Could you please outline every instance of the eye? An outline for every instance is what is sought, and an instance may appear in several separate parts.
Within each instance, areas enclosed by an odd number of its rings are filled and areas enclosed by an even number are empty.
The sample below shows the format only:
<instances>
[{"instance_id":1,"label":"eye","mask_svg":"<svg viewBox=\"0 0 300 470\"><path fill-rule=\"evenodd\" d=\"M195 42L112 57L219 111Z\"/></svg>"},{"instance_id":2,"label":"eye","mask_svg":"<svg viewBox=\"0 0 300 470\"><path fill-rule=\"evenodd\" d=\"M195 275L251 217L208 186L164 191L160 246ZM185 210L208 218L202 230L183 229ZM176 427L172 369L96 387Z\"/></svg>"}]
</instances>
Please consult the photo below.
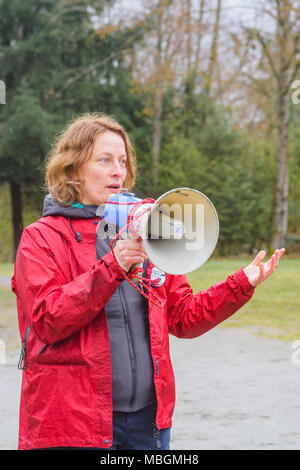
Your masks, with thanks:
<instances>
[{"instance_id":1,"label":"eye","mask_svg":"<svg viewBox=\"0 0 300 470\"><path fill-rule=\"evenodd\" d=\"M101 157L97 160L100 162L104 164L107 164L109 162L109 158L107 157Z\"/></svg>"},{"instance_id":2,"label":"eye","mask_svg":"<svg viewBox=\"0 0 300 470\"><path fill-rule=\"evenodd\" d=\"M122 166L126 166L127 164L127 159L125 158L126 159L122 159L120 162L120 163Z\"/></svg>"}]
</instances>

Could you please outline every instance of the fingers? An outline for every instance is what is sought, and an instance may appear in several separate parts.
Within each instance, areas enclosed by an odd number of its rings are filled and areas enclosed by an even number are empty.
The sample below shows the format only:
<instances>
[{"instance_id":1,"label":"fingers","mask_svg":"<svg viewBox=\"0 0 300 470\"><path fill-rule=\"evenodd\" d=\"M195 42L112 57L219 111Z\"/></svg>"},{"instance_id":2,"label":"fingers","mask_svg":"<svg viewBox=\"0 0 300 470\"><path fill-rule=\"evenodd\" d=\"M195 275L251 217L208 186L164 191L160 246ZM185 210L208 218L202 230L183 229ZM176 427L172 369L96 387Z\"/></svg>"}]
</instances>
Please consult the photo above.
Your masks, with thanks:
<instances>
[{"instance_id":1,"label":"fingers","mask_svg":"<svg viewBox=\"0 0 300 470\"><path fill-rule=\"evenodd\" d=\"M253 263L255 266L259 266L259 265L265 257L266 256L266 252L263 250L259 252L256 256L253 261Z\"/></svg>"},{"instance_id":2,"label":"fingers","mask_svg":"<svg viewBox=\"0 0 300 470\"><path fill-rule=\"evenodd\" d=\"M260 278L263 280L270 276L275 270L278 266L280 257L284 254L285 250L285 248L279 249L281 250L276 249L274 253L268 262L264 264L262 263L259 264L260 272Z\"/></svg>"},{"instance_id":3,"label":"fingers","mask_svg":"<svg viewBox=\"0 0 300 470\"><path fill-rule=\"evenodd\" d=\"M265 250L261 250L256 256L253 261L253 263L255 266L259 266L259 265L265 257L266 256L266 252ZM285 252L285 248L280 248L282 249L276 249L274 253L274 254L276 257L276 263L275 263L278 267L278 262L280 258L284 253Z\"/></svg>"},{"instance_id":4,"label":"fingers","mask_svg":"<svg viewBox=\"0 0 300 470\"><path fill-rule=\"evenodd\" d=\"M280 257L282 256L285 251L285 249L283 248L279 250L277 248L269 261L268 261L267 265L269 270L270 266L275 268L275 270L278 266Z\"/></svg>"},{"instance_id":5,"label":"fingers","mask_svg":"<svg viewBox=\"0 0 300 470\"><path fill-rule=\"evenodd\" d=\"M277 250L276 249L275 254L276 252L277 251L278 253L278 255L279 259L285 252L285 248L281 248L280 250Z\"/></svg>"},{"instance_id":6,"label":"fingers","mask_svg":"<svg viewBox=\"0 0 300 470\"><path fill-rule=\"evenodd\" d=\"M276 265L277 255L273 254L268 262L263 266L264 272L264 278L266 278L273 272L274 272Z\"/></svg>"},{"instance_id":7,"label":"fingers","mask_svg":"<svg viewBox=\"0 0 300 470\"><path fill-rule=\"evenodd\" d=\"M146 255L142 240L129 239L127 240L120 240L118 241L116 246L118 247L120 251L125 252L135 251L140 252Z\"/></svg>"},{"instance_id":8,"label":"fingers","mask_svg":"<svg viewBox=\"0 0 300 470\"><path fill-rule=\"evenodd\" d=\"M279 262L279 251L277 250L275 250L275 254L273 255L275 258L274 264L275 270L278 266Z\"/></svg>"},{"instance_id":9,"label":"fingers","mask_svg":"<svg viewBox=\"0 0 300 470\"><path fill-rule=\"evenodd\" d=\"M275 250L275 257L276 255L275 264L275 268L277 268L279 263L279 260L284 253L285 252L285 248L283 248L279 250Z\"/></svg>"},{"instance_id":10,"label":"fingers","mask_svg":"<svg viewBox=\"0 0 300 470\"><path fill-rule=\"evenodd\" d=\"M262 282L265 278L266 277L265 274L265 268L262 262L261 264L260 262L259 267L260 271L259 282Z\"/></svg>"},{"instance_id":11,"label":"fingers","mask_svg":"<svg viewBox=\"0 0 300 470\"><path fill-rule=\"evenodd\" d=\"M127 249L120 249L122 250L118 250L118 253L122 255L124 257L129 257L138 256L144 259L148 256L143 252L143 251Z\"/></svg>"},{"instance_id":12,"label":"fingers","mask_svg":"<svg viewBox=\"0 0 300 470\"><path fill-rule=\"evenodd\" d=\"M144 262L147 257L147 255L145 251L141 240L127 239L129 240L119 240L116 245L115 250L115 255L119 263L126 271L134 264L139 264Z\"/></svg>"}]
</instances>

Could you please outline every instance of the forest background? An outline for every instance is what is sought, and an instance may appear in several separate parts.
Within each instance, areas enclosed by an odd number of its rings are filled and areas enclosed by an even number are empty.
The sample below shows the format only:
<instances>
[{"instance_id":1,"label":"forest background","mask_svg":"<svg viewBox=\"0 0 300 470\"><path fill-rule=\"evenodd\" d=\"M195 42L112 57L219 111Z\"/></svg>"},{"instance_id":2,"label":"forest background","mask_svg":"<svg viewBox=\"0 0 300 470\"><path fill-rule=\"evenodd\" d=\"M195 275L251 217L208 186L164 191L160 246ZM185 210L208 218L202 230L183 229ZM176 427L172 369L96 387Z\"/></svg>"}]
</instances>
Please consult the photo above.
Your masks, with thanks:
<instances>
[{"instance_id":1,"label":"forest background","mask_svg":"<svg viewBox=\"0 0 300 470\"><path fill-rule=\"evenodd\" d=\"M140 0L0 0L0 262L12 262L24 227L40 217L46 192L43 177L43 163L56 136L68 121L85 112L104 112L114 116L128 131L135 147L138 160L138 176L134 192L139 197L157 197L172 188L185 186L197 189L207 195L216 207L220 221L220 234L214 257L248 256L263 248L269 251L285 246L287 256L296 257L300 254L300 80L300 2L288 0Z\"/></svg>"}]
</instances>

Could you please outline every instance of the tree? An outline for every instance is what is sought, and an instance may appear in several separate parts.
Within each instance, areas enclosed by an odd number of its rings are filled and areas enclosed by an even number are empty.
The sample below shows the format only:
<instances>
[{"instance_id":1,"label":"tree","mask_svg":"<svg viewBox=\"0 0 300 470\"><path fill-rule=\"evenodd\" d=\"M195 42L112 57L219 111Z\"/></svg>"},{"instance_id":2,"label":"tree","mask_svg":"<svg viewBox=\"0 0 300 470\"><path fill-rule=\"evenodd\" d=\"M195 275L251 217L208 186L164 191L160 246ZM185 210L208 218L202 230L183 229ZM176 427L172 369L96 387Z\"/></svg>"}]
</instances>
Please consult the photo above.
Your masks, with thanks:
<instances>
[{"instance_id":1,"label":"tree","mask_svg":"<svg viewBox=\"0 0 300 470\"><path fill-rule=\"evenodd\" d=\"M206 87L209 93L211 88L211 84L214 76L214 73L218 58L218 45L220 25L221 9L222 0L217 0L216 14L212 39L210 55L209 61L208 72Z\"/></svg>"},{"instance_id":2,"label":"tree","mask_svg":"<svg viewBox=\"0 0 300 470\"><path fill-rule=\"evenodd\" d=\"M147 8L142 19L145 25L145 39L142 45L138 44L134 64L133 76L141 89L148 95L148 98L144 113L152 122L152 138L151 161L150 175L153 191L157 194L160 169L160 156L162 133L162 121L164 96L169 86L177 81L178 76L178 72L181 68L181 59L180 52L184 47L184 19L180 14L183 1L175 2L172 0L149 0L146 4Z\"/></svg>"},{"instance_id":3,"label":"tree","mask_svg":"<svg viewBox=\"0 0 300 470\"><path fill-rule=\"evenodd\" d=\"M187 114L183 115L184 103L183 99L175 106L171 96L164 102L163 127L163 136L161 150L161 170L159 184L162 193L174 187L191 187L197 189L207 195L216 207L220 221L220 231L219 242L215 253L223 256L243 252L251 253L266 246L270 237L272 228L272 174L269 170L269 161L261 156L265 151L259 142L255 143L244 133L233 128L231 116L224 108L215 104L213 98L208 96L206 91L194 93L194 99ZM186 133L186 120L190 123L187 136Z\"/></svg>"},{"instance_id":4,"label":"tree","mask_svg":"<svg viewBox=\"0 0 300 470\"><path fill-rule=\"evenodd\" d=\"M1 166L0 181L9 183L12 205L12 217L14 228L14 257L23 230L21 186L25 182L34 182L36 177L35 165L41 162L39 154L41 149L45 150L45 136L41 136L43 124L48 125L48 114L43 112L38 96L31 93L28 84L29 69L35 64L34 51L34 44L29 48L30 41L34 43L34 38L41 30L41 16L51 8L51 2L39 2L30 0L26 6L17 0L8 1L2 0L0 4L0 16L2 20L0 28L0 60L2 77L6 85L7 91L6 104L1 109L0 136L1 134L0 151ZM35 11L39 10L39 16Z\"/></svg>"},{"instance_id":5,"label":"tree","mask_svg":"<svg viewBox=\"0 0 300 470\"><path fill-rule=\"evenodd\" d=\"M276 190L274 200L274 228L273 245L275 249L284 246L287 233L288 223L289 168L289 135L290 113L290 92L291 86L300 68L300 38L299 27L300 13L298 2L290 0L268 0L260 10L260 18L269 20L268 25L273 24L273 29L254 28L246 28L246 41L245 48L249 62L245 65L244 54L240 54L243 58L243 69L242 73L248 84L260 99L257 108L259 112L256 117L256 121L265 121L266 113L268 114L270 127L275 126L277 133L277 167ZM256 64L251 68L248 63Z\"/></svg>"},{"instance_id":6,"label":"tree","mask_svg":"<svg viewBox=\"0 0 300 470\"><path fill-rule=\"evenodd\" d=\"M161 123L163 108L163 96L170 78L170 69L168 66L169 54L168 47L169 47L172 34L172 30L170 28L170 15L173 5L173 0L158 0L152 13L153 17L153 21L156 38L154 56L154 72L152 78L154 86L153 119L153 136L152 159L152 180L155 191L157 189L159 174L159 160L161 144L162 123Z\"/></svg>"},{"instance_id":7,"label":"tree","mask_svg":"<svg viewBox=\"0 0 300 470\"><path fill-rule=\"evenodd\" d=\"M54 127L53 116L43 109L38 99L31 90L25 85L21 85L16 91L16 95L12 100L11 105L5 108L5 124L1 124L1 139L0 144L1 166L1 177L0 182L9 182L12 208L12 218L14 229L14 260L16 252L22 233L23 228L22 205L22 187L24 184L29 185L39 184L40 180L40 170L43 156L47 150ZM14 110L10 113L9 114L9 110Z\"/></svg>"},{"instance_id":8,"label":"tree","mask_svg":"<svg viewBox=\"0 0 300 470\"><path fill-rule=\"evenodd\" d=\"M28 0L25 5L22 0L0 0L0 15L3 20L0 24L0 68L7 90L6 104L0 108L0 181L9 183L11 191L12 209L12 216L14 227L14 257L23 228L22 213L22 196L25 188L33 185L43 188L41 166L52 139L66 121L83 112L105 110L111 114L113 109L108 109L107 104L113 105L119 95L119 90L114 85L122 75L123 69L119 64L139 32L126 29L110 28L101 16L104 8L113 4L113 0Z\"/></svg>"}]
</instances>

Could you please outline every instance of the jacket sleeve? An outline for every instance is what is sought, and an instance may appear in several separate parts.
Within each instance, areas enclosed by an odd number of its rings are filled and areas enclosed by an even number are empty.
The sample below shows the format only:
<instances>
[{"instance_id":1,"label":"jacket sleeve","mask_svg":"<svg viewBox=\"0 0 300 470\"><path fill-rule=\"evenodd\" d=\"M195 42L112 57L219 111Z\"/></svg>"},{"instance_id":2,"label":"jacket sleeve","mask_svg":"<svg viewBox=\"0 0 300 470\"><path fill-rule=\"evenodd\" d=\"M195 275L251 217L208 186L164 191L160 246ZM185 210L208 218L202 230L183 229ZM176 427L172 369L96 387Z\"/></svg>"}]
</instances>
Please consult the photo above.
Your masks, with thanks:
<instances>
[{"instance_id":1,"label":"jacket sleeve","mask_svg":"<svg viewBox=\"0 0 300 470\"><path fill-rule=\"evenodd\" d=\"M168 286L168 292L167 296L168 304L168 322L169 332L177 337L186 338L193 338L201 335L225 320L233 314L249 301L253 294L255 289L249 282L242 268L241 268L225 280L217 283L208 289L194 294L185 276L173 276Z\"/></svg>"},{"instance_id":2,"label":"jacket sleeve","mask_svg":"<svg viewBox=\"0 0 300 470\"><path fill-rule=\"evenodd\" d=\"M14 275L12 279L12 289L17 297L17 301L26 317L29 325L40 340L47 344L55 343L73 334L94 319L104 307L123 278L111 253L107 254L88 271L80 275L70 282L67 281L55 260L54 254L31 235L28 230L24 229L16 258Z\"/></svg>"}]
</instances>

